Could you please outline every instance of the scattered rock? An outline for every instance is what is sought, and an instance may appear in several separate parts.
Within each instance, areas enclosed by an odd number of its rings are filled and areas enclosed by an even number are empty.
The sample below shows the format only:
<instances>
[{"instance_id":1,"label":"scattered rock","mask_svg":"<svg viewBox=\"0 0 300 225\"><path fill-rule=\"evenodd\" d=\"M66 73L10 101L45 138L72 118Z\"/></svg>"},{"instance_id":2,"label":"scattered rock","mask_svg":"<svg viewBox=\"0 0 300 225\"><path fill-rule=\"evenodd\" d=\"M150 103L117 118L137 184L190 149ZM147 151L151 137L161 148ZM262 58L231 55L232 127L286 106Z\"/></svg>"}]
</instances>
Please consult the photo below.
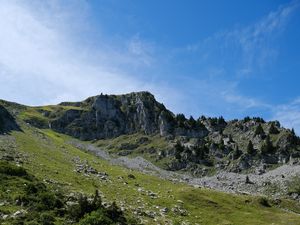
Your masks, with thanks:
<instances>
[{"instance_id":1,"label":"scattered rock","mask_svg":"<svg viewBox=\"0 0 300 225\"><path fill-rule=\"evenodd\" d=\"M13 213L11 217L14 218L20 218L24 217L27 213L27 211L22 209L20 210L19 210L14 213Z\"/></svg>"}]
</instances>

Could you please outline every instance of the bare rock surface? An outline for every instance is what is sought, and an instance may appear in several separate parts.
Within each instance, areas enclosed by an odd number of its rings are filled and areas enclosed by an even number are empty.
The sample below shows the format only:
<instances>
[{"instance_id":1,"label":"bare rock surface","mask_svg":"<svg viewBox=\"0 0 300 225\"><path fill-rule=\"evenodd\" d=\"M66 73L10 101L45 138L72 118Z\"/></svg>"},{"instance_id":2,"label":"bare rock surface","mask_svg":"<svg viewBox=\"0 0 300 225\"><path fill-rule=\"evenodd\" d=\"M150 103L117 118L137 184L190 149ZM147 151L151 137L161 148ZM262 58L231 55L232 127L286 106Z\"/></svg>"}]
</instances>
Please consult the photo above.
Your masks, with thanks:
<instances>
[{"instance_id":1,"label":"bare rock surface","mask_svg":"<svg viewBox=\"0 0 300 225\"><path fill-rule=\"evenodd\" d=\"M204 187L230 193L249 194L265 194L268 190L272 197L276 197L287 192L287 182L292 178L300 175L300 165L291 165L285 164L262 174L257 174L253 173L249 174L244 174L222 171L213 176L206 176L201 178L197 178L187 175L161 169L145 159L139 156L134 158L122 157L115 158L111 156L105 151L90 144L83 144L79 142L73 141L70 143L81 149L87 150L106 160L115 165L120 165L132 169L158 176L162 178L171 180L175 182L184 182L199 188ZM276 189L275 193L270 192L270 188ZM248 176L248 183L246 181Z\"/></svg>"}]
</instances>

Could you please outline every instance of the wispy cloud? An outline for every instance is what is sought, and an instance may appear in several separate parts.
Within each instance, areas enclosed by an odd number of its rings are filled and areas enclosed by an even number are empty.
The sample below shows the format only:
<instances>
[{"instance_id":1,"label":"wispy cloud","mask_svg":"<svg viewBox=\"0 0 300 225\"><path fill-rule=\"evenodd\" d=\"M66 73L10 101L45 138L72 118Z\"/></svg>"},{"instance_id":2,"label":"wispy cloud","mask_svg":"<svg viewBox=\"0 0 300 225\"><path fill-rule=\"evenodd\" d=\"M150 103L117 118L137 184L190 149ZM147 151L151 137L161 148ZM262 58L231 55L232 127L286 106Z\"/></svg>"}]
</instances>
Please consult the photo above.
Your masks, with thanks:
<instances>
[{"instance_id":1,"label":"wispy cloud","mask_svg":"<svg viewBox=\"0 0 300 225\"><path fill-rule=\"evenodd\" d=\"M137 36L123 41L123 45L129 48L119 47L108 47L106 38L98 37L99 46L96 50L84 45L77 46L79 39L76 35L82 35L83 30L76 26L77 21L86 30L85 18L77 18L72 14L72 10L89 10L82 0L67 6L72 8L65 8L62 2L58 1L33 1L29 2L16 0L8 1L0 0L0 70L1 82L0 97L6 99L28 104L35 104L55 103L67 100L78 100L101 92L118 94L134 91L149 90L157 94L161 100L169 100L173 102L172 97L167 97L164 92L172 92L171 87L156 85L135 75L133 68L144 65L150 66L152 61L151 54L152 47Z\"/></svg>"},{"instance_id":2,"label":"wispy cloud","mask_svg":"<svg viewBox=\"0 0 300 225\"><path fill-rule=\"evenodd\" d=\"M279 6L276 10L272 11L259 20L247 25L240 24L231 29L219 31L207 38L196 43L174 50L173 54L175 58L181 58L189 60L199 68L197 78L190 82L187 86L195 88L202 97L210 102L209 106L198 103L199 109L210 110L223 114L240 116L246 113L254 113L257 115L267 112L268 115L273 114L272 110L275 106L260 98L261 96L252 96L245 93L241 84L253 77L259 82L260 79L268 79L264 75L268 72L268 68L272 67L280 55L280 52L277 43L278 38L283 34L290 18L299 8L300 2L296 0L284 5ZM253 89L256 85L254 82ZM219 106L217 109L215 105Z\"/></svg>"},{"instance_id":3,"label":"wispy cloud","mask_svg":"<svg viewBox=\"0 0 300 225\"><path fill-rule=\"evenodd\" d=\"M293 1L285 6L280 6L277 11L270 12L267 16L253 25L247 27L243 29L237 29L229 33L225 33L226 39L230 40L236 40L241 49L243 60L240 68L237 75L242 75L248 74L259 69L263 69L275 60L279 54L278 50L274 44L274 39L276 39L279 34L283 32L288 20L292 14L299 6L299 1Z\"/></svg>"},{"instance_id":4,"label":"wispy cloud","mask_svg":"<svg viewBox=\"0 0 300 225\"><path fill-rule=\"evenodd\" d=\"M248 76L258 74L275 61L280 53L273 42L284 30L288 20L299 6L299 1L295 1L280 7L260 20L249 25L219 32L206 39L179 49L168 49L153 42L145 40L138 33L128 37L117 37L116 40L105 36L101 30L95 32L88 22L89 10L89 4L85 1L70 1L48 0L44 1L0 0L0 73L1 81L0 98L33 105L55 103L68 100L79 100L101 92L119 94L133 91L148 90L154 93L160 101L164 102L171 110L197 116L204 114L212 116L223 115L229 118L242 116L254 109L258 111L267 110L286 125L300 130L299 108L300 100L296 100L289 104L278 106L273 106L258 98L245 94L240 86L240 82ZM89 42L89 36L93 36L93 40Z\"/></svg>"},{"instance_id":5,"label":"wispy cloud","mask_svg":"<svg viewBox=\"0 0 300 225\"><path fill-rule=\"evenodd\" d=\"M285 126L289 128L294 128L298 134L299 136L300 132L300 97L297 98L289 103L277 106L273 108L273 114L274 114L272 119L274 120L278 120Z\"/></svg>"},{"instance_id":6,"label":"wispy cloud","mask_svg":"<svg viewBox=\"0 0 300 225\"><path fill-rule=\"evenodd\" d=\"M234 91L227 91L229 90L222 92L221 95L226 102L229 103L238 105L240 109L246 110L252 108L271 108L271 105L265 103L257 99L249 97L244 96L233 92Z\"/></svg>"},{"instance_id":7,"label":"wispy cloud","mask_svg":"<svg viewBox=\"0 0 300 225\"><path fill-rule=\"evenodd\" d=\"M274 43L277 39L284 31L292 14L299 8L300 2L296 0L285 5L281 5L277 10L273 11L258 21L248 25L236 25L236 28L219 31L204 40L197 43L187 45L187 46L178 50L178 52L189 54L198 54L198 62L205 67L205 65L213 66L217 68L223 68L228 76L235 78L243 77L258 74L274 63L280 53L275 43Z\"/></svg>"}]
</instances>

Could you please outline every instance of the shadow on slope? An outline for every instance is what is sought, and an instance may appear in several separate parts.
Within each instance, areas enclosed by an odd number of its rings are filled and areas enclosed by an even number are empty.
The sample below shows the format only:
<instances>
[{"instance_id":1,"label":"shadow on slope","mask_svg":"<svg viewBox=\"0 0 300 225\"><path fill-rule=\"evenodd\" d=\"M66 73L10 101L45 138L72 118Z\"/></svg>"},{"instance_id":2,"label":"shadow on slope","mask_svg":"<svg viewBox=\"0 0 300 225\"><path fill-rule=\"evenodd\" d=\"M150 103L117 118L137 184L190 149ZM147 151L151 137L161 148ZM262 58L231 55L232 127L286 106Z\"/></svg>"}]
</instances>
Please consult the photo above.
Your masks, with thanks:
<instances>
[{"instance_id":1,"label":"shadow on slope","mask_svg":"<svg viewBox=\"0 0 300 225\"><path fill-rule=\"evenodd\" d=\"M21 131L20 127L19 126L16 122L14 117L10 114L6 108L0 105L0 134L10 133L10 132L14 130L17 131Z\"/></svg>"}]
</instances>

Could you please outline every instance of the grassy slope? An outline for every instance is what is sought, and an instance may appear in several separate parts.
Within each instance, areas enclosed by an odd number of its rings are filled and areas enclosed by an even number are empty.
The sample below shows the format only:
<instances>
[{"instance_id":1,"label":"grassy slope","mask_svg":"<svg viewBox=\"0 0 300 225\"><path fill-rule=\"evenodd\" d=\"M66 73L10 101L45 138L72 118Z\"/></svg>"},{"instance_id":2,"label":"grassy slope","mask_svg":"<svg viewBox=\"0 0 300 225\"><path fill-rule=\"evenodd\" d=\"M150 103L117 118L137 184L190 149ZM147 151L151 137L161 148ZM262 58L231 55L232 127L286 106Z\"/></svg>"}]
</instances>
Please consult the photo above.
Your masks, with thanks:
<instances>
[{"instance_id":1,"label":"grassy slope","mask_svg":"<svg viewBox=\"0 0 300 225\"><path fill-rule=\"evenodd\" d=\"M166 224L166 221L185 221L191 224L253 224L257 225L264 224L300 224L300 217L295 214L286 212L275 207L263 207L258 202L258 198L254 197L232 195L209 190L193 188L183 184L176 184L151 176L132 171L116 166L111 166L106 162L90 154L77 149L66 143L70 137L47 130L39 130L23 124L22 126L23 132L13 132L11 135L15 137L18 150L29 157L24 166L24 167L41 180L45 179L52 180L59 183L67 192L76 191L88 193L93 193L95 189L99 189L108 201L117 201L118 205L124 204L130 209L135 209L140 206L144 206L145 210L160 211L155 206L172 208L176 205L181 205L176 201L180 200L184 202L183 207L189 212L188 216L181 216L177 213L169 212L165 217L161 216L158 222L146 216L144 218L144 222L150 224ZM108 172L110 181L102 181L98 178L92 176L88 177L74 172L75 166L71 159L78 156L82 160L86 160L95 168L99 171ZM151 199L148 195L138 191L137 184L145 190L149 190L158 194L159 199ZM133 174L137 179L129 179L127 174ZM294 204L288 207L295 208ZM119 179L120 175L125 179Z\"/></svg>"},{"instance_id":2,"label":"grassy slope","mask_svg":"<svg viewBox=\"0 0 300 225\"><path fill-rule=\"evenodd\" d=\"M111 154L116 155L123 151L127 151L131 153L127 157L132 157L141 156L150 161L161 168L165 168L170 161L168 157L161 158L157 161L159 151L164 151L170 148L168 141L158 135L146 135L139 133L128 135L122 135L116 138L112 139L108 139L98 140L95 144L100 147L107 151ZM128 144L132 144L137 146L131 150L122 149L122 145L126 145ZM139 140L143 139L144 137L148 140L140 144Z\"/></svg>"}]
</instances>

